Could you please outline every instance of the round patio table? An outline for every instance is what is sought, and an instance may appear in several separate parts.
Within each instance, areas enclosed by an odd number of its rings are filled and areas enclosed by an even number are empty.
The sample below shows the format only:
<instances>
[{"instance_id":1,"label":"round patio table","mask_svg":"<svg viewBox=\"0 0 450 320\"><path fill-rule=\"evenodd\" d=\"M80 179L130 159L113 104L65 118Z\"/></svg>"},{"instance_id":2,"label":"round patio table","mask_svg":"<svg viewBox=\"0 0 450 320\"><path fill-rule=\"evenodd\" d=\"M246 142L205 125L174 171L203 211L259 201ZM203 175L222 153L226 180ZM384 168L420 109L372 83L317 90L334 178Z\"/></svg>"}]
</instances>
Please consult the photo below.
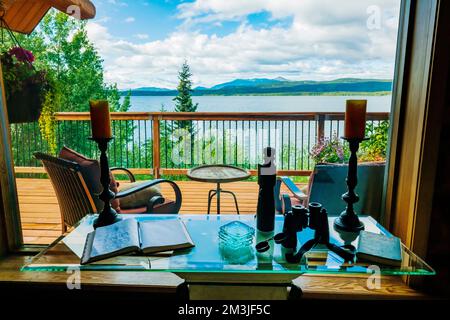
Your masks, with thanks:
<instances>
[{"instance_id":1,"label":"round patio table","mask_svg":"<svg viewBox=\"0 0 450 320\"><path fill-rule=\"evenodd\" d=\"M229 165L204 165L189 170L187 174L188 178L194 181L209 183L216 183L217 185L216 190L209 190L208 199L208 214L210 214L211 208L211 202L214 196L217 196L217 214L220 214L220 201L221 193L231 194L233 196L237 212L237 214L240 214L236 196L233 192L221 189L221 184L240 181L250 178L250 174L247 170L237 167Z\"/></svg>"}]
</instances>

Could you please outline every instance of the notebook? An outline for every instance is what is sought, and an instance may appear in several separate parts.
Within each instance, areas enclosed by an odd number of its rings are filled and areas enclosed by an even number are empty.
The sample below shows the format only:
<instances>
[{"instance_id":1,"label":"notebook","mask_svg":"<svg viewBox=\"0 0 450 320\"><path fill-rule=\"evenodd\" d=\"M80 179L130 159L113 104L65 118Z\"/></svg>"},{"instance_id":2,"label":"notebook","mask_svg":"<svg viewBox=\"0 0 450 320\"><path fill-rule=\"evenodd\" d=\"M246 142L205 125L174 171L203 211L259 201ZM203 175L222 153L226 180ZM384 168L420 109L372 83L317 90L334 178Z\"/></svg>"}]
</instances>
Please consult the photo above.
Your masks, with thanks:
<instances>
[{"instance_id":1,"label":"notebook","mask_svg":"<svg viewBox=\"0 0 450 320\"><path fill-rule=\"evenodd\" d=\"M356 255L358 259L391 266L400 266L402 261L402 252L400 239L396 237L389 237L385 235L373 233L365 231L361 231L359 238L358 247Z\"/></svg>"},{"instance_id":2,"label":"notebook","mask_svg":"<svg viewBox=\"0 0 450 320\"><path fill-rule=\"evenodd\" d=\"M194 244L183 222L178 219L166 219L150 220L138 222L136 219L125 219L112 225L98 228L87 235L83 253L81 260L82 265L117 256L133 253L149 254L193 247Z\"/></svg>"}]
</instances>

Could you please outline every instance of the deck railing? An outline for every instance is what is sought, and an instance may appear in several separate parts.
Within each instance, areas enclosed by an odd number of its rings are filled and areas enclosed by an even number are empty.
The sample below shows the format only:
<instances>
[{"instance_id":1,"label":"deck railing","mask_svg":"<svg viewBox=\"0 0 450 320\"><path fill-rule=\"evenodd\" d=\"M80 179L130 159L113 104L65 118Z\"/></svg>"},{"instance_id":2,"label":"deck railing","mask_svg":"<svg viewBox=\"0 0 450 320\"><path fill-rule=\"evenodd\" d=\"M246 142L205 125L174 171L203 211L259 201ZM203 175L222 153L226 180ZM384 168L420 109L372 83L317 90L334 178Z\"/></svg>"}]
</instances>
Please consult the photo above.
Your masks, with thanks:
<instances>
[{"instance_id":1,"label":"deck railing","mask_svg":"<svg viewBox=\"0 0 450 320\"><path fill-rule=\"evenodd\" d=\"M109 149L110 165L131 168L136 174L151 174L155 176L185 174L187 169L202 164L222 163L236 165L246 168L254 174L258 164L262 161L263 147L271 146L276 149L277 168L281 174L296 176L309 175L313 165L310 155L311 147L323 138L328 138L334 135L341 136L343 132L344 113L324 113L320 112L302 113L285 113L279 112L253 113L202 112L188 113L166 112L112 112L112 125L115 138ZM41 136L38 123L11 124L11 134L16 173L44 173L40 163L33 156L34 151L50 152L48 144ZM87 139L90 134L89 112L72 113L56 113L56 143L58 151L63 145L73 148L89 157L96 158L98 154L96 145ZM389 113L368 113L366 120L376 125L380 121L389 119Z\"/></svg>"}]
</instances>

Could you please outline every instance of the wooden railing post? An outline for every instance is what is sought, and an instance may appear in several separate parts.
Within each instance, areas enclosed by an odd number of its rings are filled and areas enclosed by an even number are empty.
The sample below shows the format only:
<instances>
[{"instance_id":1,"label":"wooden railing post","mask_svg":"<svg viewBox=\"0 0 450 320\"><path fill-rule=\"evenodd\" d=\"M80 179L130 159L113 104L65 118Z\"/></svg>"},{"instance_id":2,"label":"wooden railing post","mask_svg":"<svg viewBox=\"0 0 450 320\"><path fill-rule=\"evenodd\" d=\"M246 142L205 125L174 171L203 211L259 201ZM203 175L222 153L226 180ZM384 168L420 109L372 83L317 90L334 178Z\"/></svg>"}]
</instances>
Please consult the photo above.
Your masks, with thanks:
<instances>
[{"instance_id":1,"label":"wooden railing post","mask_svg":"<svg viewBox=\"0 0 450 320\"><path fill-rule=\"evenodd\" d=\"M319 142L323 140L324 139L325 123L325 115L323 114L318 114L314 117L316 118L317 130L317 141L315 142Z\"/></svg>"},{"instance_id":2,"label":"wooden railing post","mask_svg":"<svg viewBox=\"0 0 450 320\"><path fill-rule=\"evenodd\" d=\"M160 170L161 166L160 149L161 151L160 144L160 118L157 114L152 117L152 126L153 130L152 134L153 144L152 143L153 149L153 174L156 179L160 178Z\"/></svg>"}]
</instances>

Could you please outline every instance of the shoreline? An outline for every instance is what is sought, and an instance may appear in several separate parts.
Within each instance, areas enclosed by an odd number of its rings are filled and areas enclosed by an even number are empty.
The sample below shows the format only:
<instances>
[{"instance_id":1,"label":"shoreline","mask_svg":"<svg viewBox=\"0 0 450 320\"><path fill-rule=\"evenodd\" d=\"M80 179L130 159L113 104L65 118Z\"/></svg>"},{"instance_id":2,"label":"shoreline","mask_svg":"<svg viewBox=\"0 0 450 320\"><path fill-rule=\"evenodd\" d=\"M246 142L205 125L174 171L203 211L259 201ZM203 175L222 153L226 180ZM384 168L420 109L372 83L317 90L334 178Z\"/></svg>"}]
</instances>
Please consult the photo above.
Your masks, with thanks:
<instances>
[{"instance_id":1,"label":"shoreline","mask_svg":"<svg viewBox=\"0 0 450 320\"><path fill-rule=\"evenodd\" d=\"M317 93L313 92L283 93L261 93L229 94L197 94L194 92L191 96L207 96L220 97L237 96L241 97L244 96L249 96L253 97L258 96L274 96L278 97L291 96L385 96L392 95L392 91L379 91L375 92L331 92ZM176 97L176 92L169 91L171 92L163 92L141 93L131 92L130 97L158 97L162 96L171 97ZM128 92L122 91L120 93L121 96L127 96Z\"/></svg>"},{"instance_id":2,"label":"shoreline","mask_svg":"<svg viewBox=\"0 0 450 320\"><path fill-rule=\"evenodd\" d=\"M274 111L284 112L299 111L306 112L319 110L326 112L340 112L345 110L345 100L350 99L368 99L368 112L386 112L390 110L391 100L392 95L354 95L348 96L336 95L292 96L258 96L254 95L238 96L193 96L192 98L194 103L199 103L198 111L220 112L224 111L235 112L240 112L244 111L251 112ZM163 106L166 111L174 111L174 96L131 96L131 111L160 111Z\"/></svg>"}]
</instances>

